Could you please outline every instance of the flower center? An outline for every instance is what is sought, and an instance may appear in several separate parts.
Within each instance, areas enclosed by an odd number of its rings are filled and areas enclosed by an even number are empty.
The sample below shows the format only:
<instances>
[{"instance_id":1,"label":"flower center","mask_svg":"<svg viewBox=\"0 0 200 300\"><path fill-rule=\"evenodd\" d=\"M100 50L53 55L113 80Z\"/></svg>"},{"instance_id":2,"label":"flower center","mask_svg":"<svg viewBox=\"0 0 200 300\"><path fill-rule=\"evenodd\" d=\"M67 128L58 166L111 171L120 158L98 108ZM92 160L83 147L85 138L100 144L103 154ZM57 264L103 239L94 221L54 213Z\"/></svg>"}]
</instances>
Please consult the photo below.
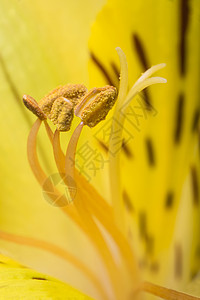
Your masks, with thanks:
<instances>
[{"instance_id":1,"label":"flower center","mask_svg":"<svg viewBox=\"0 0 200 300\"><path fill-rule=\"evenodd\" d=\"M136 299L136 295L140 295L139 291L145 291L169 300L174 299L174 292L176 293L176 299L196 299L193 297L156 286L150 283L141 283L137 259L123 231L123 221L121 217L122 207L122 202L120 198L119 185L120 176L119 167L119 153L115 157L110 154L110 184L112 199L112 207L107 203L94 188L77 170L75 166L76 150L77 144L84 125L93 127L106 118L106 116L111 108L116 104L113 121L115 118L119 121L112 124L114 130L118 130L118 134L122 136L123 131L124 115L120 113L122 106L128 108L129 104L135 95L148 86L157 83L163 83L167 81L160 77L149 77L155 72L164 67L164 64L154 66L148 70L142 75L128 92L128 74L126 58L122 51L119 47L117 50L119 55L121 66L121 78L119 91L117 100L117 92L115 87L107 86L100 88L94 88L88 92L86 87L80 84L74 85L69 84L55 89L37 103L32 97L25 95L23 99L25 106L36 115L38 119L31 130L28 141L28 156L30 165L35 176L41 186L46 182L46 191L52 202L56 204L80 229L88 238L93 244L95 249L102 261L109 280L109 287L104 287L104 280L100 274L97 275L98 279L94 276L90 276L99 292L101 299ZM37 156L36 145L37 133L43 120L46 130L54 151L54 156L59 174L65 183L69 190L69 197L60 195L56 188L52 194L52 182L48 182L48 177L41 167ZM60 131L69 131L73 119L74 111L76 116L80 117L81 121L77 128L73 132L67 148L66 154L63 153L60 143ZM70 178L77 184L77 192L74 194L70 189ZM48 117L57 128L53 134L47 122ZM109 146L110 153L114 153L116 145L111 139ZM117 260L116 253L116 249L121 260Z\"/></svg>"}]
</instances>

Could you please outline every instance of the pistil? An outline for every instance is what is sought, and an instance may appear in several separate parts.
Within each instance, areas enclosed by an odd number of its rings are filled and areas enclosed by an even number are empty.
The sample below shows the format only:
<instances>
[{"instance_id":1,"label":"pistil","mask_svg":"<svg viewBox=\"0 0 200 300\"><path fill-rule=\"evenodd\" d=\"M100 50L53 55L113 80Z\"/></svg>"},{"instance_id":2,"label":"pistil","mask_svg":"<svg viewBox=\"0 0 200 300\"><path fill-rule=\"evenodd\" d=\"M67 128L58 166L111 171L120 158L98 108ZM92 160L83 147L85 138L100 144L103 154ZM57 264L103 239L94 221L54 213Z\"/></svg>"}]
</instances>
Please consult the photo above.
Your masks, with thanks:
<instances>
[{"instance_id":1,"label":"pistil","mask_svg":"<svg viewBox=\"0 0 200 300\"><path fill-rule=\"evenodd\" d=\"M153 84L160 83L166 83L166 79L159 77L155 77L149 78L151 75L165 66L165 64L161 64L154 66L149 69L143 74L139 78L130 90L131 91L127 92L128 86L128 70L127 66L126 57L122 50L120 48L116 48L119 56L121 67L119 94L116 105L113 117L112 126L112 132L117 132L118 139L119 143L116 143L114 139L110 138L109 147L109 172L111 196L114 209L115 219L116 223L121 231L125 234L125 229L123 211L123 202L121 197L120 172L120 151L117 151L117 149L121 148L119 144L122 146L123 137L123 130L125 118L129 105L134 97L140 92L147 87ZM113 153L117 153L114 156Z\"/></svg>"}]
</instances>

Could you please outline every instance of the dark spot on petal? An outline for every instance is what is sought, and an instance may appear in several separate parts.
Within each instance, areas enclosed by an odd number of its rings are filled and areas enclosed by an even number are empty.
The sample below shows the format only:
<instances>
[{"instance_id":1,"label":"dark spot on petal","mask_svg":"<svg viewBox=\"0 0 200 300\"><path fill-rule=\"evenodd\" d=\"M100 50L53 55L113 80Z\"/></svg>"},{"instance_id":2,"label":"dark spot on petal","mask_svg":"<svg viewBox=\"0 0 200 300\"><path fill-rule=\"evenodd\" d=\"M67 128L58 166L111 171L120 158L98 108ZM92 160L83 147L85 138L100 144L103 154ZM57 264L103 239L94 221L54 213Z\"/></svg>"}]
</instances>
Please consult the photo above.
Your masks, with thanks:
<instances>
[{"instance_id":1,"label":"dark spot on petal","mask_svg":"<svg viewBox=\"0 0 200 300\"><path fill-rule=\"evenodd\" d=\"M133 33L132 37L133 45L137 53L139 59L142 65L144 70L145 70L149 68L149 65L146 53L145 54L145 49L140 38L137 34Z\"/></svg>"},{"instance_id":2,"label":"dark spot on petal","mask_svg":"<svg viewBox=\"0 0 200 300\"><path fill-rule=\"evenodd\" d=\"M146 252L150 255L154 254L153 253L154 245L154 240L153 236L151 236L148 234L146 234Z\"/></svg>"},{"instance_id":3,"label":"dark spot on petal","mask_svg":"<svg viewBox=\"0 0 200 300\"><path fill-rule=\"evenodd\" d=\"M198 134L198 143L199 155L200 153L200 129L199 127Z\"/></svg>"},{"instance_id":4,"label":"dark spot on petal","mask_svg":"<svg viewBox=\"0 0 200 300\"><path fill-rule=\"evenodd\" d=\"M120 71L116 64L114 63L116 62L111 62L112 71L113 69L115 76L116 74L116 78L119 82L120 75Z\"/></svg>"},{"instance_id":5,"label":"dark spot on petal","mask_svg":"<svg viewBox=\"0 0 200 300\"><path fill-rule=\"evenodd\" d=\"M167 209L171 209L173 205L174 199L174 193L171 191L169 191L166 196L165 204L165 208Z\"/></svg>"},{"instance_id":6,"label":"dark spot on petal","mask_svg":"<svg viewBox=\"0 0 200 300\"><path fill-rule=\"evenodd\" d=\"M139 231L141 239L144 240L146 248L145 250L148 255L152 255L153 254L154 246L154 240L153 236L148 233L147 218L146 212L142 211L139 213Z\"/></svg>"},{"instance_id":7,"label":"dark spot on petal","mask_svg":"<svg viewBox=\"0 0 200 300\"><path fill-rule=\"evenodd\" d=\"M150 138L147 138L145 142L146 142L146 146L147 154L148 162L150 166L154 166L155 164L155 154L152 141Z\"/></svg>"},{"instance_id":8,"label":"dark spot on petal","mask_svg":"<svg viewBox=\"0 0 200 300\"><path fill-rule=\"evenodd\" d=\"M127 144L127 142L126 144L124 140L123 139L122 145L122 149L126 157L130 159L133 158L133 154L130 148Z\"/></svg>"},{"instance_id":9,"label":"dark spot on petal","mask_svg":"<svg viewBox=\"0 0 200 300\"><path fill-rule=\"evenodd\" d=\"M195 252L196 252L196 257L199 258L200 258L200 245L198 245Z\"/></svg>"},{"instance_id":10,"label":"dark spot on petal","mask_svg":"<svg viewBox=\"0 0 200 300\"><path fill-rule=\"evenodd\" d=\"M142 66L143 71L147 70L150 66L149 62L148 61L147 55L145 51L145 49L140 37L136 34L133 33L132 36L132 40L134 49L135 49L139 59ZM142 91L143 98L145 103L148 110L150 110L152 109L150 96L148 90L146 89Z\"/></svg>"},{"instance_id":11,"label":"dark spot on petal","mask_svg":"<svg viewBox=\"0 0 200 300\"><path fill-rule=\"evenodd\" d=\"M198 183L197 172L195 166L192 166L191 169L191 179L192 183L193 197L194 203L196 206L199 202L199 188Z\"/></svg>"},{"instance_id":12,"label":"dark spot on petal","mask_svg":"<svg viewBox=\"0 0 200 300\"><path fill-rule=\"evenodd\" d=\"M123 198L123 200L127 210L130 212L133 212L134 210L131 200L127 192L125 191L127 190L123 190L122 196Z\"/></svg>"},{"instance_id":13,"label":"dark spot on petal","mask_svg":"<svg viewBox=\"0 0 200 300\"><path fill-rule=\"evenodd\" d=\"M133 237L132 230L129 226L127 233L128 238L129 240L133 240Z\"/></svg>"},{"instance_id":14,"label":"dark spot on petal","mask_svg":"<svg viewBox=\"0 0 200 300\"><path fill-rule=\"evenodd\" d=\"M184 106L184 95L180 93L179 98L177 103L177 107L175 123L174 140L176 144L180 142L182 130L183 130L183 122Z\"/></svg>"},{"instance_id":15,"label":"dark spot on petal","mask_svg":"<svg viewBox=\"0 0 200 300\"><path fill-rule=\"evenodd\" d=\"M32 279L37 280L48 280L46 278L38 277L32 277Z\"/></svg>"},{"instance_id":16,"label":"dark spot on petal","mask_svg":"<svg viewBox=\"0 0 200 300\"><path fill-rule=\"evenodd\" d=\"M15 99L19 105L21 112L23 115L24 120L26 121L30 128L32 126L32 122L30 118L29 117L29 113L28 115L25 109L24 111L24 105L22 105L22 97L20 97L19 93L6 67L6 65L3 60L1 56L0 57L0 63L6 80ZM45 155L44 150L40 145L40 141L37 143L39 144L39 148L43 161L49 171L51 169L48 162L46 154Z\"/></svg>"},{"instance_id":17,"label":"dark spot on petal","mask_svg":"<svg viewBox=\"0 0 200 300\"><path fill-rule=\"evenodd\" d=\"M175 247L175 269L174 267L175 277L176 279L180 279L182 277L183 271L183 256L182 249L180 244L176 244Z\"/></svg>"},{"instance_id":18,"label":"dark spot on petal","mask_svg":"<svg viewBox=\"0 0 200 300\"><path fill-rule=\"evenodd\" d=\"M106 68L97 56L92 52L90 54L92 60L97 67L100 71L104 77L107 83L108 84L114 86L115 86L112 80L110 75L109 74L109 73Z\"/></svg>"},{"instance_id":19,"label":"dark spot on petal","mask_svg":"<svg viewBox=\"0 0 200 300\"><path fill-rule=\"evenodd\" d=\"M150 265L150 271L154 273L157 273L159 270L159 263L157 262L152 262Z\"/></svg>"},{"instance_id":20,"label":"dark spot on petal","mask_svg":"<svg viewBox=\"0 0 200 300\"><path fill-rule=\"evenodd\" d=\"M180 57L180 71L181 75L183 75L185 74L186 64L186 36L189 20L189 12L190 14L189 5L189 1L187 0L180 0L180 40L178 52L178 57Z\"/></svg>"},{"instance_id":21,"label":"dark spot on petal","mask_svg":"<svg viewBox=\"0 0 200 300\"><path fill-rule=\"evenodd\" d=\"M27 124L31 126L32 124L32 122L29 116L23 108L24 108L22 104L22 98L19 93L16 86L11 77L8 71L5 63L2 57L0 55L0 64L6 80L14 97L14 98L17 102L18 103L24 118L26 120Z\"/></svg>"},{"instance_id":22,"label":"dark spot on petal","mask_svg":"<svg viewBox=\"0 0 200 300\"><path fill-rule=\"evenodd\" d=\"M2 289L9 286L10 285L2 285L4 286L0 286L0 289Z\"/></svg>"},{"instance_id":23,"label":"dark spot on petal","mask_svg":"<svg viewBox=\"0 0 200 300\"><path fill-rule=\"evenodd\" d=\"M108 149L109 150L107 145L103 142L99 140L98 141L99 145L101 146L106 153L108 153Z\"/></svg>"},{"instance_id":24,"label":"dark spot on petal","mask_svg":"<svg viewBox=\"0 0 200 300\"><path fill-rule=\"evenodd\" d=\"M191 271L190 276L190 280L192 281L198 276L199 272L199 270L197 271Z\"/></svg>"},{"instance_id":25,"label":"dark spot on petal","mask_svg":"<svg viewBox=\"0 0 200 300\"><path fill-rule=\"evenodd\" d=\"M142 211L142 212L139 213L139 228L140 236L142 239L146 239L147 235L147 220L146 213Z\"/></svg>"},{"instance_id":26,"label":"dark spot on petal","mask_svg":"<svg viewBox=\"0 0 200 300\"><path fill-rule=\"evenodd\" d=\"M199 121L200 113L200 111L198 110L196 110L193 117L192 128L192 132L195 132L197 130Z\"/></svg>"},{"instance_id":27,"label":"dark spot on petal","mask_svg":"<svg viewBox=\"0 0 200 300\"><path fill-rule=\"evenodd\" d=\"M6 263L2 261L0 261L0 264L2 264L6 265Z\"/></svg>"},{"instance_id":28,"label":"dark spot on petal","mask_svg":"<svg viewBox=\"0 0 200 300\"><path fill-rule=\"evenodd\" d=\"M142 97L146 105L146 109L150 111L152 110L152 107L150 97L149 92L147 88L145 88L142 92Z\"/></svg>"},{"instance_id":29,"label":"dark spot on petal","mask_svg":"<svg viewBox=\"0 0 200 300\"><path fill-rule=\"evenodd\" d=\"M148 264L146 259L143 259L139 261L139 266L142 270L143 269L147 268Z\"/></svg>"}]
</instances>

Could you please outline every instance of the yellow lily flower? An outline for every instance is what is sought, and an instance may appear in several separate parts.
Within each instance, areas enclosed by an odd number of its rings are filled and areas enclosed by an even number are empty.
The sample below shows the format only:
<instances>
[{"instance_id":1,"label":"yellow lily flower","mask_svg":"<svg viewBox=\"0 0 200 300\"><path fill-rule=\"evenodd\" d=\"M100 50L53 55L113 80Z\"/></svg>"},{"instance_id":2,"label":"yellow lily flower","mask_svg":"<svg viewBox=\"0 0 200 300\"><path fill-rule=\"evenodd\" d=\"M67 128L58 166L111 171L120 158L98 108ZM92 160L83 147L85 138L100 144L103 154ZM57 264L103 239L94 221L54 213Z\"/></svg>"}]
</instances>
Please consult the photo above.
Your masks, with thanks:
<instances>
[{"instance_id":1,"label":"yellow lily flower","mask_svg":"<svg viewBox=\"0 0 200 300\"><path fill-rule=\"evenodd\" d=\"M150 1L149 4L117 1L108 1L107 5L97 19L90 42L91 56L91 87L109 84L119 87L117 72L120 68L114 53L115 46L122 47L128 57L129 81L127 76L126 61L123 53L118 49L121 65L121 77L119 93L113 120L120 121L112 125L122 133L121 125L125 120L122 148L122 177L120 182L120 173L119 152L112 140L109 145L99 133L105 129L103 121L93 130L84 128L85 134L98 154L108 149L111 181L110 190L105 185L105 181L101 180L101 175L106 176L106 165L90 179L99 193L81 176L71 168L67 171L70 178L74 178L78 188L75 196L71 193L74 203L63 207L62 202L56 203L57 208L42 200L40 188L29 179L29 171L21 145L25 147L24 138L20 135L25 124L20 120L16 137L21 143L17 155L9 158L9 165L13 166L12 172L2 178L7 185L7 193L3 192L0 244L2 252L28 266L56 277L71 284L96 299L128 299L139 288L172 300L175 292L170 291L149 283L141 284L138 268L139 259L142 277L159 284L173 288L183 288L191 275L199 269L197 251L199 245L198 234L198 182L199 170L196 165L197 129L199 111L197 99L198 91L199 41L193 38L198 36L198 28L199 4L192 0L188 9L188 1L162 1L155 10L157 1ZM2 61L2 78L6 81L10 95L17 94L16 86L34 96L40 94L40 89L35 88L27 74L33 74L28 64L30 60L22 51L21 56L25 70L14 79L9 75L16 64L7 63L9 51L5 49ZM149 79L151 68L134 87L130 96L126 97L127 83L130 88L142 71L163 61L167 63L164 75L169 81L165 87L155 86L142 97L138 96L136 104L126 106L128 101L141 89L153 83L162 82L161 78ZM28 157L34 174L43 187L43 195L50 190L49 182L38 163L35 150L36 137L41 121L37 120L31 131L28 142ZM52 56L51 49L43 50L47 54L46 63L40 65L37 72L36 85L40 88L40 80L47 75L49 87L53 83L54 88L63 76L54 69L66 59L58 54L59 60L49 64L48 58ZM40 134L39 147L42 166L50 175L56 172L51 163L54 159L46 148L51 146L47 140L44 129ZM59 144L59 131L55 131L54 135L45 120L46 129L52 143L56 164L60 173L64 171L64 157ZM69 167L69 160L76 162L72 155L82 129L82 125L76 129L68 146L66 161ZM134 124L127 109L138 109L138 103L146 114L141 123ZM19 3L15 3L14 10L5 10L4 17L18 20ZM5 131L11 126L13 128L10 108ZM42 38L38 41L33 31L35 45L40 49ZM192 299L178 292L175 299ZM43 14L41 20L48 23L52 19ZM23 182L15 188L9 182ZM133 128L140 133L132 139ZM66 144L69 134L65 134L62 146ZM36 4L36 15L43 10ZM112 122L111 113L104 123ZM165 48L170 36L171 48ZM73 78L76 73L73 69L68 78ZM178 29L180 24L184 27L179 35ZM12 203L17 193L18 202ZM9 145L17 143L10 138ZM5 158L3 168L8 169ZM20 85L23 78L27 85ZM177 26L177 14L181 23ZM55 30L54 44L58 36ZM95 98L100 93L95 89ZM31 8L27 4L26 13ZM25 13L21 17L29 19ZM190 22L182 22L190 17ZM17 113L21 120L21 110ZM183 229L187 236L182 237ZM193 233L193 240L188 239ZM68 291L63 291L64 298ZM44 181L48 187L45 191ZM179 56L175 54L179 48ZM187 211L189 217L185 221ZM85 145L85 139L80 145ZM28 44L32 45L33 38ZM149 52L145 53L144 46ZM76 128L73 124L71 131ZM40 275L31 275L36 278ZM76 225L72 224L70 217ZM141 101L147 106L142 106ZM24 111L27 119L28 114ZM104 199L103 195L111 206Z\"/></svg>"}]
</instances>

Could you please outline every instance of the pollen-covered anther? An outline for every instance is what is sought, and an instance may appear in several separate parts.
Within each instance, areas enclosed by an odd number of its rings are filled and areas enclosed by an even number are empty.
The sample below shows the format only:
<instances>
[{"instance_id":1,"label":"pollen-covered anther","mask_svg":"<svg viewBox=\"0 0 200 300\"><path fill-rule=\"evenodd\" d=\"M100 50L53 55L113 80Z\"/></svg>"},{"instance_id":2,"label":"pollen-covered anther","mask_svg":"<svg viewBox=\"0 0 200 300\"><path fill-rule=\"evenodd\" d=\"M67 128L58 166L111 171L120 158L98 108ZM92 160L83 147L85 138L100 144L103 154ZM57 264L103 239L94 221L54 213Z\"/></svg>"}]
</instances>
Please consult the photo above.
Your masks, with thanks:
<instances>
[{"instance_id":1,"label":"pollen-covered anther","mask_svg":"<svg viewBox=\"0 0 200 300\"><path fill-rule=\"evenodd\" d=\"M23 98L23 102L26 107L34 114L39 118L39 119L44 120L47 118L46 116L41 109L38 104L36 100L32 97L28 95L24 95Z\"/></svg>"},{"instance_id":2,"label":"pollen-covered anther","mask_svg":"<svg viewBox=\"0 0 200 300\"><path fill-rule=\"evenodd\" d=\"M41 109L47 116L48 118L51 113L51 110L54 102L57 98L62 97L69 99L72 103L74 107L79 101L86 93L87 92L87 88L82 84L65 84L67 85L57 87L40 100L38 104Z\"/></svg>"},{"instance_id":3,"label":"pollen-covered anther","mask_svg":"<svg viewBox=\"0 0 200 300\"><path fill-rule=\"evenodd\" d=\"M115 103L117 98L117 90L114 86L107 86L100 88L94 88L92 89L86 94L75 108L75 115L79 117L80 117L84 124L90 127L94 127L95 126L101 121L105 119L108 113Z\"/></svg>"},{"instance_id":4,"label":"pollen-covered anther","mask_svg":"<svg viewBox=\"0 0 200 300\"><path fill-rule=\"evenodd\" d=\"M50 119L57 128L57 130L62 131L66 131L70 130L71 125L74 115L74 106L72 102L68 99L63 97L58 97L54 102L52 106L51 112L49 116Z\"/></svg>"}]
</instances>

